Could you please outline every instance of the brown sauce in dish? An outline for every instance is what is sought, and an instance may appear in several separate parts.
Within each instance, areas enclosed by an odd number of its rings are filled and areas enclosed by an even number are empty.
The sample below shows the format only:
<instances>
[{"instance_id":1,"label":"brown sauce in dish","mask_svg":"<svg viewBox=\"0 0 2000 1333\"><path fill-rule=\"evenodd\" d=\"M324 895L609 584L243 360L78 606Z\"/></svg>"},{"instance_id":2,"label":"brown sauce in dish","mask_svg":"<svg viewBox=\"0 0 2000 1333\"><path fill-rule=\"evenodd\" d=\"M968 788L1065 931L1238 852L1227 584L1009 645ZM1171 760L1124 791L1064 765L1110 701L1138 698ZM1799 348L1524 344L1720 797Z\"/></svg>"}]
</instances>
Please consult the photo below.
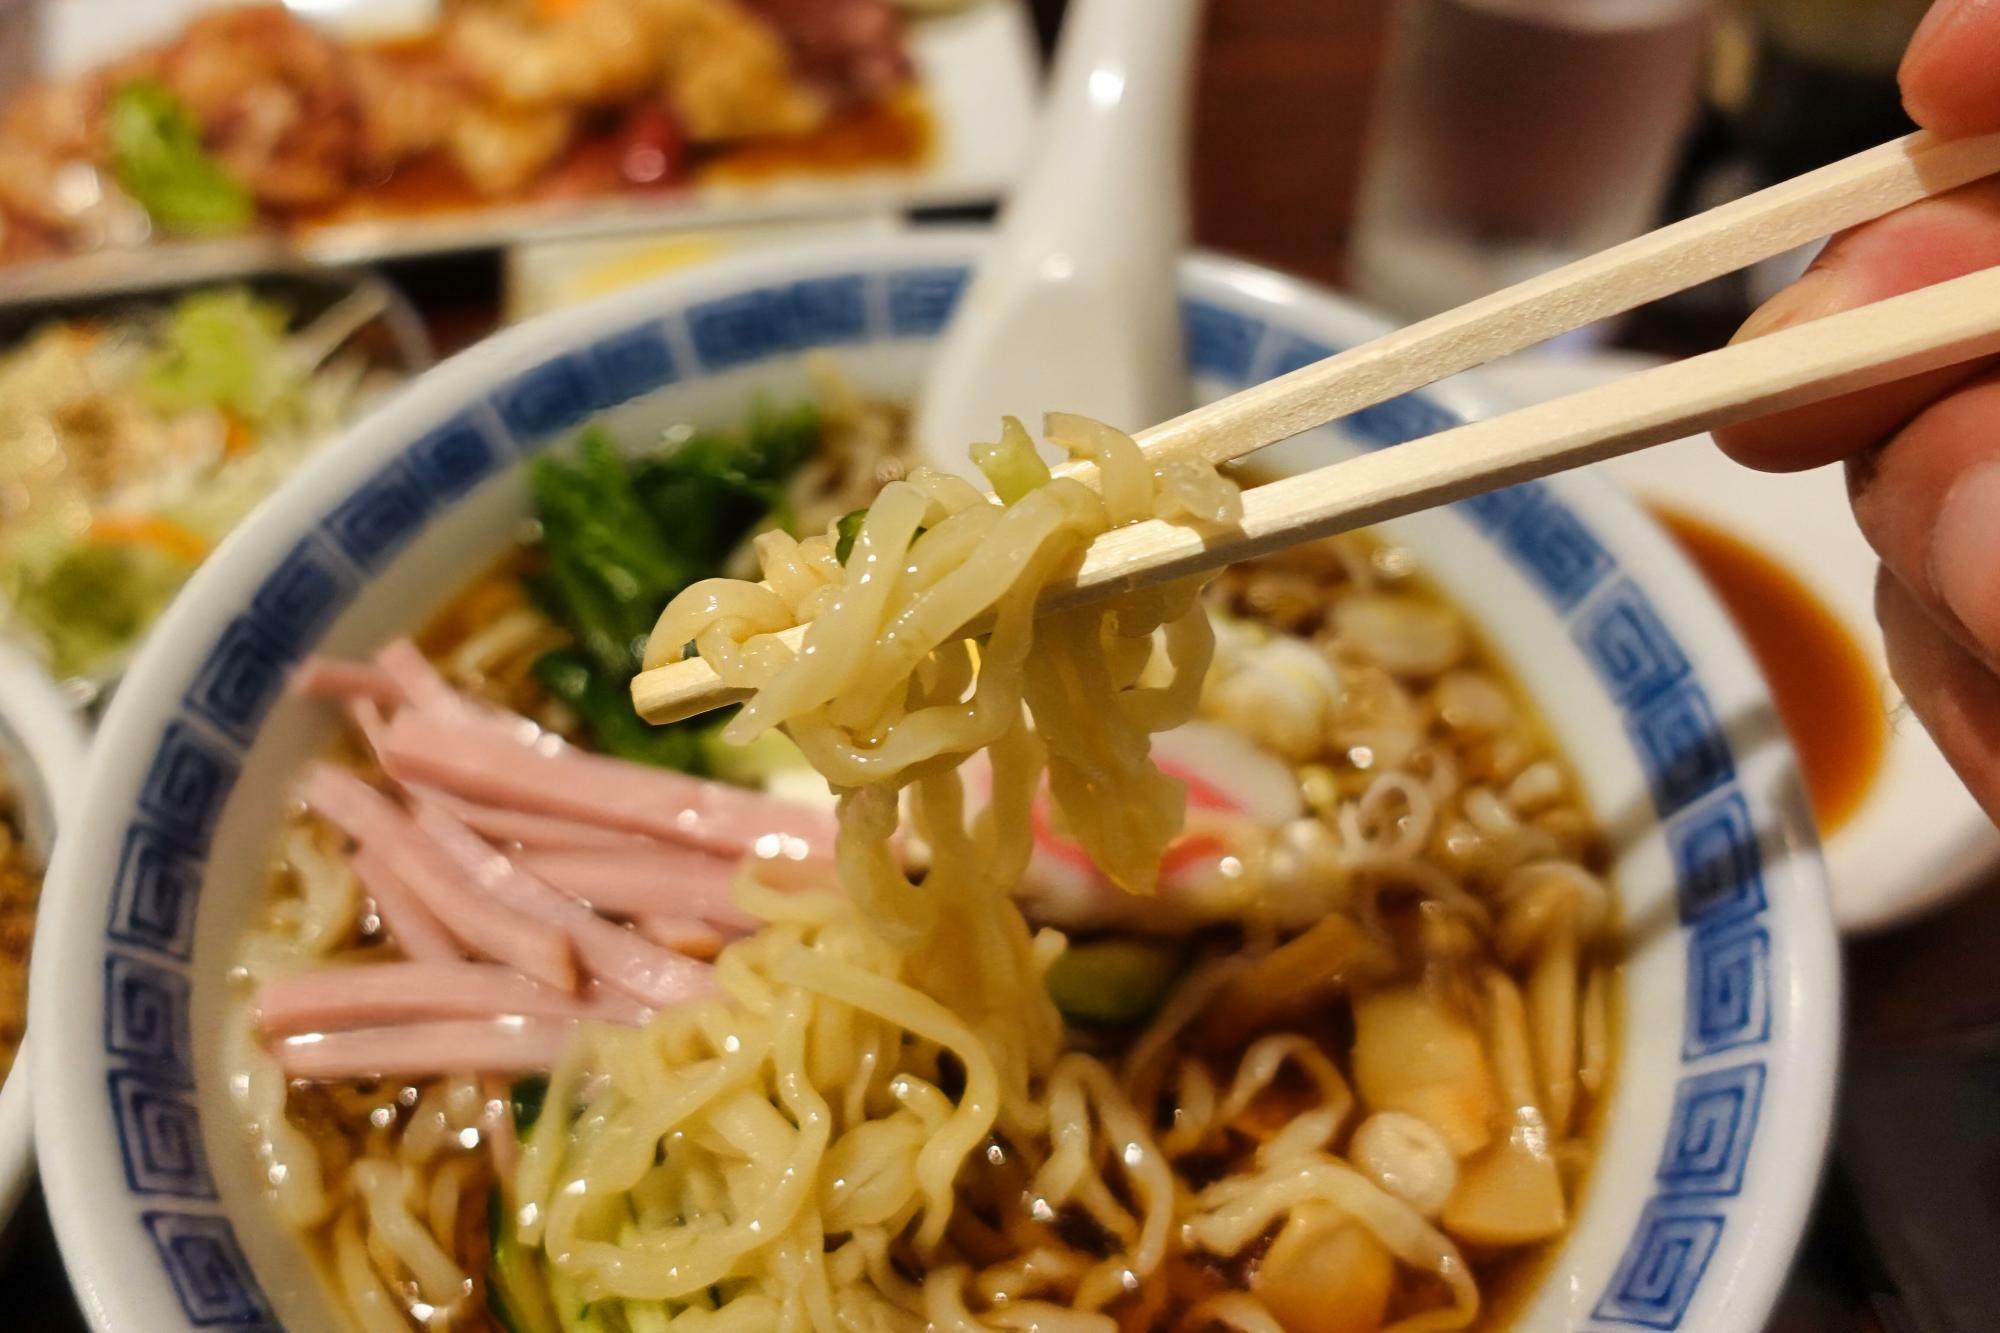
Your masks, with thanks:
<instances>
[{"instance_id":1,"label":"brown sauce in dish","mask_svg":"<svg viewBox=\"0 0 2000 1333\"><path fill-rule=\"evenodd\" d=\"M752 141L731 146L695 167L697 181L759 181L785 175L855 172L871 168L907 168L921 165L929 156L934 136L931 120L921 95L908 91L878 104L835 115L821 129L795 138Z\"/></svg>"},{"instance_id":2,"label":"brown sauce in dish","mask_svg":"<svg viewBox=\"0 0 2000 1333\"><path fill-rule=\"evenodd\" d=\"M444 153L432 152L403 163L381 180L353 192L329 208L295 215L293 226L304 229L375 220L436 216L525 204L583 203L591 200L665 198L705 182L759 183L786 176L847 174L874 169L913 169L928 161L934 138L932 121L921 94L910 91L876 104L837 113L817 130L795 137L743 141L709 148L689 148L689 161L658 181L633 181L623 170L618 136L613 128L584 133L522 191L496 198L482 194Z\"/></svg>"},{"instance_id":3,"label":"brown sauce in dish","mask_svg":"<svg viewBox=\"0 0 2000 1333\"><path fill-rule=\"evenodd\" d=\"M1887 723L1877 673L1849 630L1795 574L1756 546L1704 520L1656 503L1648 506L1706 578L1747 641L1765 677L1798 757L1821 834L1834 833L1857 811L1881 768L1887 741Z\"/></svg>"}]
</instances>

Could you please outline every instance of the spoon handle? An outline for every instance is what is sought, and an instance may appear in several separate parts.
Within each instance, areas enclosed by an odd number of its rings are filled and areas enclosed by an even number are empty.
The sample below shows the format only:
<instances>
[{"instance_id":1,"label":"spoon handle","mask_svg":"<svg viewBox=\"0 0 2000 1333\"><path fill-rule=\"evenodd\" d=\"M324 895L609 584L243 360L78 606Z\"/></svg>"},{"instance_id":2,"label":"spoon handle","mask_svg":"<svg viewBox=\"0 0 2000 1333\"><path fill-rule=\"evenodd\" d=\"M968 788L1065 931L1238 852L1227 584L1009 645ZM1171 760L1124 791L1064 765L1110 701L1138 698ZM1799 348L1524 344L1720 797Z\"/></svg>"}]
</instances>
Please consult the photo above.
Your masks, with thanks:
<instances>
[{"instance_id":1,"label":"spoon handle","mask_svg":"<svg viewBox=\"0 0 2000 1333\"><path fill-rule=\"evenodd\" d=\"M962 472L967 441L992 437L1003 414L1033 419L1054 403L1132 430L1187 408L1175 272L1187 239L1187 90L1203 0L1074 0L1065 21L1030 169L1004 209L994 240L942 340L916 408L914 436L925 462Z\"/></svg>"}]
</instances>

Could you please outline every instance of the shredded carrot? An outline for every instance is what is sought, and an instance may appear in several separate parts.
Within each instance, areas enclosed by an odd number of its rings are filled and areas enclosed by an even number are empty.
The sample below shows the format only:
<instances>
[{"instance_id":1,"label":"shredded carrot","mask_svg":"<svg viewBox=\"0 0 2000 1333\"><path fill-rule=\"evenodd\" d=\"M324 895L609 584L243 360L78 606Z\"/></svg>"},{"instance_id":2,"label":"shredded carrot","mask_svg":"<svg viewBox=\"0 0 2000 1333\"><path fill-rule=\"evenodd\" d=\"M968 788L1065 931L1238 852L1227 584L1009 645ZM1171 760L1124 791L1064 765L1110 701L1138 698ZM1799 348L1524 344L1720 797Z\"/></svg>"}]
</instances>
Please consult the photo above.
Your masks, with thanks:
<instances>
[{"instance_id":1,"label":"shredded carrot","mask_svg":"<svg viewBox=\"0 0 2000 1333\"><path fill-rule=\"evenodd\" d=\"M228 457L239 457L251 451L257 444L255 433L247 422L234 412L222 412L224 427L223 452Z\"/></svg>"},{"instance_id":2,"label":"shredded carrot","mask_svg":"<svg viewBox=\"0 0 2000 1333\"><path fill-rule=\"evenodd\" d=\"M89 532L90 540L101 544L143 546L154 548L190 564L197 564L209 554L210 544L202 535L175 521L156 516L100 515L93 518Z\"/></svg>"},{"instance_id":3,"label":"shredded carrot","mask_svg":"<svg viewBox=\"0 0 2000 1333\"><path fill-rule=\"evenodd\" d=\"M559 21L570 17L583 7L585 0L536 0L535 8L539 17L546 21Z\"/></svg>"}]
</instances>

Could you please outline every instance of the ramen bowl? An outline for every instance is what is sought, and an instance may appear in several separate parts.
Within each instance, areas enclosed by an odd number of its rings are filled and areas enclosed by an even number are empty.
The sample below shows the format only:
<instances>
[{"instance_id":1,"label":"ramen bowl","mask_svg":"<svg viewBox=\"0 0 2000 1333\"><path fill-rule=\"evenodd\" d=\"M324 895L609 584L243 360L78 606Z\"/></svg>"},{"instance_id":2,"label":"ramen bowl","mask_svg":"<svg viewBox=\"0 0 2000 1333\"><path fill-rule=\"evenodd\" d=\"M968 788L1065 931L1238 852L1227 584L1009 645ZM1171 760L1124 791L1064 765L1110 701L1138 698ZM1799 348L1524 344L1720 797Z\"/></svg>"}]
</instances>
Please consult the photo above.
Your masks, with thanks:
<instances>
[{"instance_id":1,"label":"ramen bowl","mask_svg":"<svg viewBox=\"0 0 2000 1333\"><path fill-rule=\"evenodd\" d=\"M812 351L867 395L909 397L984 240L976 233L943 233L841 242L721 264L519 327L437 368L319 457L221 547L167 617L111 707L77 827L58 852L35 968L39 1142L56 1229L83 1305L99 1328L335 1327L306 1256L267 1208L224 1083L216 1040L231 953L255 906L294 779L333 734L329 713L286 695L288 671L310 652L357 655L411 629L517 538L528 506L523 461L595 419L626 445L650 444L669 424L732 422L755 393L803 393ZM1834 938L1802 790L1759 676L1696 575L1631 504L1589 479L1564 476L1392 524L1446 595L1474 613L1492 647L1542 709L1609 840L1627 954L1615 1089L1591 1185L1519 1327L1756 1330L1777 1293L1808 1210L1829 1125L1839 1005ZM1196 257L1181 272L1192 391L1213 397L1367 339L1382 326L1344 301L1250 266ZM1456 382L1393 400L1267 453L1268 468L1305 467L1356 449L1390 446L1490 409L1476 382Z\"/></svg>"}]
</instances>

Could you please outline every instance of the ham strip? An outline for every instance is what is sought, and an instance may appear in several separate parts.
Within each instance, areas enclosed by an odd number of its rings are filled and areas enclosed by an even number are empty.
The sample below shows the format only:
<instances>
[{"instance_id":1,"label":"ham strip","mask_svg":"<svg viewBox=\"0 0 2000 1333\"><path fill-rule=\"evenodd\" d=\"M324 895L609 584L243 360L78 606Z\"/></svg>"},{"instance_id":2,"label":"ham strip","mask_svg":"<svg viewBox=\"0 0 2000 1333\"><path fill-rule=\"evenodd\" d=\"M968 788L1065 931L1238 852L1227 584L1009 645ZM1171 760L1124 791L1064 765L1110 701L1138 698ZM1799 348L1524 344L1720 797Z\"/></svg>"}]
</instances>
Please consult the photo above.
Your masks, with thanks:
<instances>
[{"instance_id":1,"label":"ham strip","mask_svg":"<svg viewBox=\"0 0 2000 1333\"><path fill-rule=\"evenodd\" d=\"M436 785L482 803L569 818L604 827L642 833L733 857L751 852L829 859L834 849L835 821L830 811L775 800L742 789L660 769L582 752L548 736L526 745L483 728L457 727L406 708L391 723L383 762L390 775L406 783Z\"/></svg>"},{"instance_id":2,"label":"ham strip","mask_svg":"<svg viewBox=\"0 0 2000 1333\"><path fill-rule=\"evenodd\" d=\"M726 943L725 937L710 924L696 919L656 915L643 915L633 922L640 935L664 947L693 958L712 960Z\"/></svg>"},{"instance_id":3,"label":"ham strip","mask_svg":"<svg viewBox=\"0 0 2000 1333\"><path fill-rule=\"evenodd\" d=\"M655 914L699 918L718 925L741 929L754 928L755 920L734 903L732 891L737 863L693 849L657 842L633 848L538 850L524 851L517 859L523 867L565 893L582 900L604 913L635 917Z\"/></svg>"},{"instance_id":4,"label":"ham strip","mask_svg":"<svg viewBox=\"0 0 2000 1333\"><path fill-rule=\"evenodd\" d=\"M659 845L642 834L622 832L555 816L544 815L479 804L437 787L418 784L408 787L415 800L439 805L489 841L536 849L641 848Z\"/></svg>"},{"instance_id":5,"label":"ham strip","mask_svg":"<svg viewBox=\"0 0 2000 1333\"><path fill-rule=\"evenodd\" d=\"M529 719L486 700L475 698L456 690L409 639L398 639L381 648L375 656L375 665L394 681L412 710L440 721L470 728L483 728L523 744L541 737L544 729Z\"/></svg>"},{"instance_id":6,"label":"ham strip","mask_svg":"<svg viewBox=\"0 0 2000 1333\"><path fill-rule=\"evenodd\" d=\"M499 1019L442 1021L294 1036L273 1043L273 1055L289 1077L323 1080L362 1078L416 1078L456 1072L521 1074L552 1069L578 1027L576 1019L504 1017Z\"/></svg>"},{"instance_id":7,"label":"ham strip","mask_svg":"<svg viewBox=\"0 0 2000 1333\"><path fill-rule=\"evenodd\" d=\"M409 639L398 639L387 644L375 654L375 667L395 683L402 697L414 708L446 720L473 721L477 715L470 703L452 688Z\"/></svg>"},{"instance_id":8,"label":"ham strip","mask_svg":"<svg viewBox=\"0 0 2000 1333\"><path fill-rule=\"evenodd\" d=\"M631 1026L644 1026L654 1016L655 1009L627 993L596 978L586 981L584 989L585 998L591 1009L591 1016L605 1021Z\"/></svg>"},{"instance_id":9,"label":"ham strip","mask_svg":"<svg viewBox=\"0 0 2000 1333\"><path fill-rule=\"evenodd\" d=\"M462 957L462 951L444 927L407 886L400 881L377 852L362 845L351 855L351 864L374 903L388 935L409 959L426 962L456 961Z\"/></svg>"},{"instance_id":10,"label":"ham strip","mask_svg":"<svg viewBox=\"0 0 2000 1333\"><path fill-rule=\"evenodd\" d=\"M709 965L675 954L602 917L578 901L563 894L515 864L446 811L435 805L419 804L415 823L455 865L502 905L566 932L584 966L593 974L654 1008L707 995L714 987Z\"/></svg>"},{"instance_id":11,"label":"ham strip","mask_svg":"<svg viewBox=\"0 0 2000 1333\"><path fill-rule=\"evenodd\" d=\"M601 1017L587 1001L540 984L506 968L484 963L394 961L350 967L325 968L270 980L258 989L256 999L261 1029L268 1034L289 1035L428 1020L486 1018L509 1015L560 1018Z\"/></svg>"},{"instance_id":12,"label":"ham strip","mask_svg":"<svg viewBox=\"0 0 2000 1333\"><path fill-rule=\"evenodd\" d=\"M316 656L307 659L293 674L291 689L302 696L344 701L366 699L384 707L393 707L404 702L403 694L390 674L371 664Z\"/></svg>"},{"instance_id":13,"label":"ham strip","mask_svg":"<svg viewBox=\"0 0 2000 1333\"><path fill-rule=\"evenodd\" d=\"M479 892L461 868L421 833L395 804L349 772L322 762L311 769L305 787L306 802L358 842L380 854L387 869L414 893L446 929L474 954L507 964L528 976L567 992L574 992L577 979L567 935Z\"/></svg>"}]
</instances>

